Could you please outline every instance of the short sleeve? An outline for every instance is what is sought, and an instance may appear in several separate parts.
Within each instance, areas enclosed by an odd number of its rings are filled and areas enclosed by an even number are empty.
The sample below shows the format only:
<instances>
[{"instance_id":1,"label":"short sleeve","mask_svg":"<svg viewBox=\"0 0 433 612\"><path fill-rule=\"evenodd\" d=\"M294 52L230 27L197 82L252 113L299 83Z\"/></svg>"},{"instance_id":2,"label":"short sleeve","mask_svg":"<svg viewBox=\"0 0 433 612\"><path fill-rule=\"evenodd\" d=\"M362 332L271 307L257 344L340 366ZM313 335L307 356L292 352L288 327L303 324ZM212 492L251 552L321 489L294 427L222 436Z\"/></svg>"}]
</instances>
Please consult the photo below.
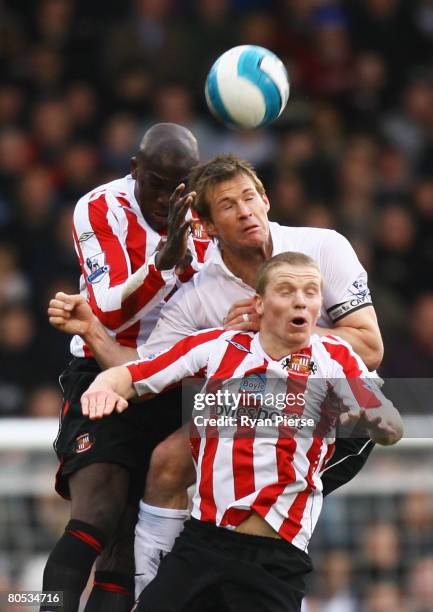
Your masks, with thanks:
<instances>
[{"instance_id":1,"label":"short sleeve","mask_svg":"<svg viewBox=\"0 0 433 612\"><path fill-rule=\"evenodd\" d=\"M336 231L330 231L326 236L322 244L320 252L320 266L324 281L324 307L331 319L334 323L347 315L372 303L371 295L368 286L368 277L353 248L347 239Z\"/></svg>"}]
</instances>

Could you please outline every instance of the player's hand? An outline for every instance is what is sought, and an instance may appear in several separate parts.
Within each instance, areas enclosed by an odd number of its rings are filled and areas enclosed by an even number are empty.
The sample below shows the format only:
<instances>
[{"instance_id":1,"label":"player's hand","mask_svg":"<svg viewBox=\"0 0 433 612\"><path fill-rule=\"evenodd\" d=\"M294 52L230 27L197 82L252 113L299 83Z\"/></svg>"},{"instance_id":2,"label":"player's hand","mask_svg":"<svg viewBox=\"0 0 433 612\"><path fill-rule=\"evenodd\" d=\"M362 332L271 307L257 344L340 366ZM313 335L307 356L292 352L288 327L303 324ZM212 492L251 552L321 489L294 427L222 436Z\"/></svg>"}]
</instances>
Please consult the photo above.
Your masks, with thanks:
<instances>
[{"instance_id":1,"label":"player's hand","mask_svg":"<svg viewBox=\"0 0 433 612\"><path fill-rule=\"evenodd\" d=\"M233 304L227 314L223 322L225 330L259 331L260 322L261 316L257 313L254 305L255 301L254 298L250 298L238 301Z\"/></svg>"},{"instance_id":2,"label":"player's hand","mask_svg":"<svg viewBox=\"0 0 433 612\"><path fill-rule=\"evenodd\" d=\"M193 258L191 251L187 248L185 256L176 264L175 271L176 275L180 276L181 275L188 269L192 262Z\"/></svg>"},{"instance_id":3,"label":"player's hand","mask_svg":"<svg viewBox=\"0 0 433 612\"><path fill-rule=\"evenodd\" d=\"M342 425L354 426L358 425L368 432L372 440L380 444L389 444L391 439L393 439L398 436L398 432L391 422L390 423L382 408L373 408L369 409L360 409L357 413L350 411L340 415L340 421Z\"/></svg>"},{"instance_id":4,"label":"player's hand","mask_svg":"<svg viewBox=\"0 0 433 612\"><path fill-rule=\"evenodd\" d=\"M169 208L167 238L164 245L157 254L155 260L155 265L158 270L166 270L171 269L184 259L187 254L187 243L190 226L190 221L186 221L186 215L196 196L196 192L189 192L184 194L185 188L185 184L181 183L171 195L169 203Z\"/></svg>"},{"instance_id":5,"label":"player's hand","mask_svg":"<svg viewBox=\"0 0 433 612\"><path fill-rule=\"evenodd\" d=\"M77 334L84 337L89 331L96 318L90 306L82 296L78 294L70 295L59 291L51 301L50 299L48 311L49 321L52 326L61 331L71 334Z\"/></svg>"},{"instance_id":6,"label":"player's hand","mask_svg":"<svg viewBox=\"0 0 433 612\"><path fill-rule=\"evenodd\" d=\"M128 401L115 392L109 389L92 388L92 386L82 395L81 400L82 412L84 416L88 416L92 420L100 419L111 414L115 411L119 414L128 408Z\"/></svg>"}]
</instances>

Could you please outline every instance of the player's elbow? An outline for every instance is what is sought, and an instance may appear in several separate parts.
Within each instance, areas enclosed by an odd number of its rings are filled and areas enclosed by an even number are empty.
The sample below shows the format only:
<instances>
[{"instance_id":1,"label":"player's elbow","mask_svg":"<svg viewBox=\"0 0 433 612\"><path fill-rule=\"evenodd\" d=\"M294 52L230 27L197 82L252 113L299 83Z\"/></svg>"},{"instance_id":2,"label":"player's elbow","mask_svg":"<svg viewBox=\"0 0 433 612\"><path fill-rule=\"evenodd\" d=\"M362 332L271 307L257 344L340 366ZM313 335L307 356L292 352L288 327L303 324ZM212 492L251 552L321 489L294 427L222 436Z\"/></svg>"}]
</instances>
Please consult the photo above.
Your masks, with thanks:
<instances>
[{"instance_id":1,"label":"player's elbow","mask_svg":"<svg viewBox=\"0 0 433 612\"><path fill-rule=\"evenodd\" d=\"M118 285L102 292L99 287L97 293L95 290L94 298L91 302L92 309L105 328L115 331L125 323L130 317L123 306L121 299L121 294L122 286Z\"/></svg>"},{"instance_id":2,"label":"player's elbow","mask_svg":"<svg viewBox=\"0 0 433 612\"><path fill-rule=\"evenodd\" d=\"M402 438L404 434L404 430L402 421L400 419L400 421L395 427L395 433L391 438L390 444L396 444Z\"/></svg>"},{"instance_id":3,"label":"player's elbow","mask_svg":"<svg viewBox=\"0 0 433 612\"><path fill-rule=\"evenodd\" d=\"M380 365L383 359L384 353L384 348L382 338L379 330L377 326L373 326L369 328L367 326L363 331L361 338L363 338L362 345L363 343L362 351L359 351L359 354L370 371L376 370Z\"/></svg>"},{"instance_id":4,"label":"player's elbow","mask_svg":"<svg viewBox=\"0 0 433 612\"><path fill-rule=\"evenodd\" d=\"M108 299L104 299L94 303L93 308L95 314L104 327L112 331L116 331L128 321L129 315L123 310L120 302Z\"/></svg>"},{"instance_id":5,"label":"player's elbow","mask_svg":"<svg viewBox=\"0 0 433 612\"><path fill-rule=\"evenodd\" d=\"M380 365L383 359L384 353L384 349L383 344L381 339L379 337L379 341L371 345L367 349L366 354L365 363L370 371L376 370Z\"/></svg>"}]
</instances>

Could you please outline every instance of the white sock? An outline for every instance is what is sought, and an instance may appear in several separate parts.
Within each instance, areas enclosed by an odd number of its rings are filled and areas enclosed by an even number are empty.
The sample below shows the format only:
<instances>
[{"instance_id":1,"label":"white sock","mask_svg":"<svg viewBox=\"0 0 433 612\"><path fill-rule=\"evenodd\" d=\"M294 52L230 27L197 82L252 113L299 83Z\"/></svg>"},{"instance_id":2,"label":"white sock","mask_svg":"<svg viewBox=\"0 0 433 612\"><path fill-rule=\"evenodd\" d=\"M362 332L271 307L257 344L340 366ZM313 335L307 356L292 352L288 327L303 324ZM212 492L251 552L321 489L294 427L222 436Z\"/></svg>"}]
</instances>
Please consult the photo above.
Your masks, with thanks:
<instances>
[{"instance_id":1,"label":"white sock","mask_svg":"<svg viewBox=\"0 0 433 612\"><path fill-rule=\"evenodd\" d=\"M135 540L134 547L136 575L135 580L136 598L155 576L161 560L172 548L175 540L182 530L184 522L189 516L189 509L171 509L152 506L140 500L138 518L135 530Z\"/></svg>"}]
</instances>

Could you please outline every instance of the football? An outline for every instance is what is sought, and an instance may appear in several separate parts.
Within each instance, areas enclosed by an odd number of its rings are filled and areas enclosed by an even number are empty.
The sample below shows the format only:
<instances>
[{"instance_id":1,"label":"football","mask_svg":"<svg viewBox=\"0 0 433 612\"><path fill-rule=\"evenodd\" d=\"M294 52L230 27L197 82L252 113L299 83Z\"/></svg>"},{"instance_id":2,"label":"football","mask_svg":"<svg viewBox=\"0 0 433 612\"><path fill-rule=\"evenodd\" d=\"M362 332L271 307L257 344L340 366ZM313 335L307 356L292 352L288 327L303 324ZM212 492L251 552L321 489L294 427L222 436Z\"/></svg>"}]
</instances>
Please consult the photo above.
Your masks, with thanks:
<instances>
[{"instance_id":1,"label":"football","mask_svg":"<svg viewBox=\"0 0 433 612\"><path fill-rule=\"evenodd\" d=\"M273 121L281 114L287 103L289 95L289 82L287 70L281 60L272 52L262 47L251 45L241 45L227 51L218 58L210 70L206 82L205 93L208 106L213 115L229 127L247 129L253 129L265 126Z\"/></svg>"}]
</instances>

